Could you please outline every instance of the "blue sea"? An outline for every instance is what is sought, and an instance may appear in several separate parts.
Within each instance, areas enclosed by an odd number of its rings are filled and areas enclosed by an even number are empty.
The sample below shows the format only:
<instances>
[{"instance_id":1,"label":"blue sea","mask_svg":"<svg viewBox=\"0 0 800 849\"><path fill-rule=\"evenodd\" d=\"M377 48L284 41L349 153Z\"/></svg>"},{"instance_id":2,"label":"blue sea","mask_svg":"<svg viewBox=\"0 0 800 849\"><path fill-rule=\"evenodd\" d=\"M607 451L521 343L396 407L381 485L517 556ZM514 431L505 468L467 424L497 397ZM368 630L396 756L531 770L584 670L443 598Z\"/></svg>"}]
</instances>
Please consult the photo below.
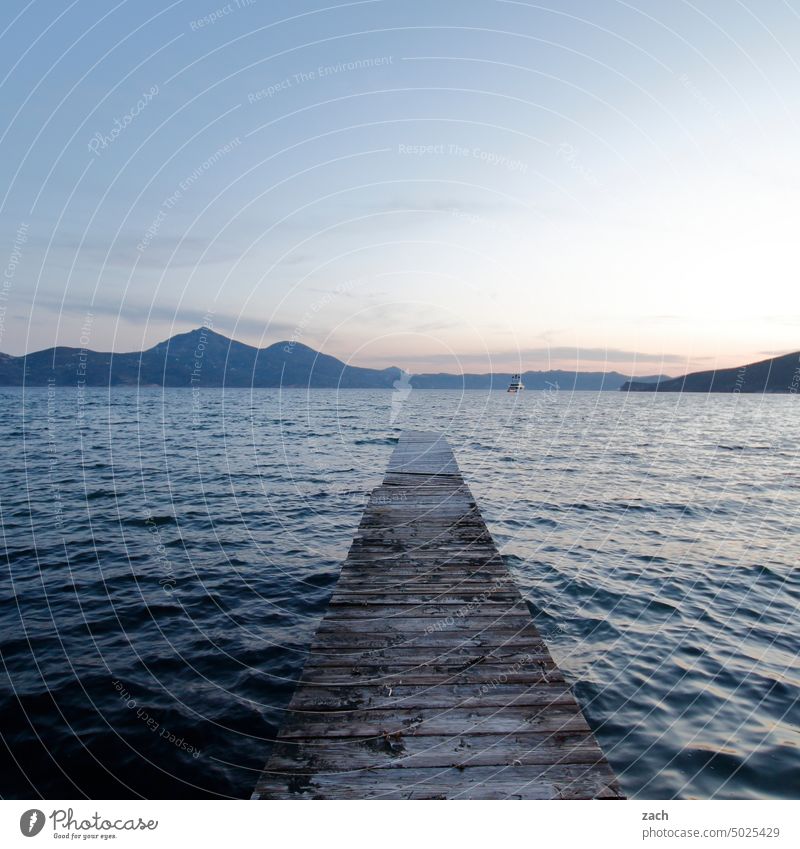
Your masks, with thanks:
<instances>
[{"instance_id":1,"label":"blue sea","mask_svg":"<svg viewBox=\"0 0 800 849\"><path fill-rule=\"evenodd\" d=\"M557 661L570 681L627 795L642 798L800 798L800 576L800 407L795 396L726 396L548 392L482 392L314 390L56 389L0 389L2 576L0 580L0 795L7 797L247 797L263 765L370 490L378 484L402 428L445 431L479 506Z\"/></svg>"}]
</instances>

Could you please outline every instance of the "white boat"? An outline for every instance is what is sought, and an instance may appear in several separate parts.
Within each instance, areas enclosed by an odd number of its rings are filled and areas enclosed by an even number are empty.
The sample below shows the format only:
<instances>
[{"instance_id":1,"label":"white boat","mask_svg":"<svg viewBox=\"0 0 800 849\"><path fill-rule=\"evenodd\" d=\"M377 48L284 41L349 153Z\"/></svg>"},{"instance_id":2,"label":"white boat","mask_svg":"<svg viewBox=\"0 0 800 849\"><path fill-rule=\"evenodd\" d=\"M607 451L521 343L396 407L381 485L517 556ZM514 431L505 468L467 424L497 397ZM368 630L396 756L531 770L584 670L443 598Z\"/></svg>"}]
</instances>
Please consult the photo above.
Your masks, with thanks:
<instances>
[{"instance_id":1,"label":"white boat","mask_svg":"<svg viewBox=\"0 0 800 849\"><path fill-rule=\"evenodd\" d=\"M522 381L520 374L513 374L509 386L507 390L508 393L517 393L525 389L525 387Z\"/></svg>"}]
</instances>

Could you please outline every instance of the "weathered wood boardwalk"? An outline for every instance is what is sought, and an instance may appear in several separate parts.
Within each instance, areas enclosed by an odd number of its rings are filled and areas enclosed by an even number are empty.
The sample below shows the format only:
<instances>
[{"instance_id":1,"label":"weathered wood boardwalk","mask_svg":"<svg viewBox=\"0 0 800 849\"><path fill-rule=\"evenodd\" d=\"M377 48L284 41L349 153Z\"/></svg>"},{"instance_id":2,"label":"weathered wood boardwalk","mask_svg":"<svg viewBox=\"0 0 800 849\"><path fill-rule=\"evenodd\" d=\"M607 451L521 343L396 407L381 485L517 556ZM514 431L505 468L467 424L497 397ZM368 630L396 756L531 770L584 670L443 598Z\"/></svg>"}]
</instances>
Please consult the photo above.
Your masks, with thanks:
<instances>
[{"instance_id":1,"label":"weathered wood boardwalk","mask_svg":"<svg viewBox=\"0 0 800 849\"><path fill-rule=\"evenodd\" d=\"M435 433L405 432L392 456L382 485L373 490L326 614L319 627L278 739L252 798L619 798L618 785L564 678L532 622L526 606L496 548L445 439Z\"/></svg>"}]
</instances>

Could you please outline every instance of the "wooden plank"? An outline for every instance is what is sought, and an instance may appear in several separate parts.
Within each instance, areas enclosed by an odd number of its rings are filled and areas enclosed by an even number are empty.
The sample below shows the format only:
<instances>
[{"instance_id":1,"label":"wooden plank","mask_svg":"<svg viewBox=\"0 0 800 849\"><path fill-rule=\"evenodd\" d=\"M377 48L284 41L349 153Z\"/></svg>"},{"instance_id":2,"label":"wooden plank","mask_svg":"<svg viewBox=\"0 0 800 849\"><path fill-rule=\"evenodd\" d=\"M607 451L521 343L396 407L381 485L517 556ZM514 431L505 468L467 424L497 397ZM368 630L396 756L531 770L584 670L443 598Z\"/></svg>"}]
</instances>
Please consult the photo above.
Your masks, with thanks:
<instances>
[{"instance_id":1,"label":"wooden plank","mask_svg":"<svg viewBox=\"0 0 800 849\"><path fill-rule=\"evenodd\" d=\"M347 738L318 737L281 739L274 748L269 760L274 771L295 771L302 774L348 771L356 769L380 769L401 770L431 767L448 767L525 765L588 764L597 763L596 743L589 732L537 732L510 734L460 734L454 729L443 735L419 736L399 734L376 738L370 736ZM402 772L398 772L397 781L403 781Z\"/></svg>"},{"instance_id":2,"label":"wooden plank","mask_svg":"<svg viewBox=\"0 0 800 849\"><path fill-rule=\"evenodd\" d=\"M378 739L388 735L436 736L446 734L509 734L527 732L587 732L589 729L583 716L572 704L558 706L547 703L547 705L505 705L497 707L453 708L448 710L424 709L412 710L390 709L367 711L354 722L350 712L328 712L295 714L282 728L282 738L286 740L311 737L370 737Z\"/></svg>"},{"instance_id":3,"label":"wooden plank","mask_svg":"<svg viewBox=\"0 0 800 849\"><path fill-rule=\"evenodd\" d=\"M433 686L439 684L475 683L490 686L497 683L521 683L530 684L564 680L561 672L553 664L542 661L532 661L531 665L517 671L499 664L490 666L476 666L461 670L446 664L438 664L428 668L408 669L404 667L354 670L350 668L311 668L301 676L301 683L317 684L341 684L350 685L363 682L396 686L403 684L416 684L420 686ZM542 669L537 670L532 664L543 663Z\"/></svg>"},{"instance_id":4,"label":"wooden plank","mask_svg":"<svg viewBox=\"0 0 800 849\"><path fill-rule=\"evenodd\" d=\"M360 669L385 668L390 664L403 670L407 667L429 669L435 666L450 664L459 667L480 662L522 664L552 660L544 643L520 647L514 642L511 646L504 646L481 648L457 646L451 647L432 647L422 650L414 644L402 650L394 650L395 647L355 651L347 648L333 648L317 649L306 665L306 669L317 668L356 667Z\"/></svg>"},{"instance_id":5,"label":"wooden plank","mask_svg":"<svg viewBox=\"0 0 800 849\"><path fill-rule=\"evenodd\" d=\"M370 633L379 632L401 634L443 632L454 632L483 634L493 629L511 629L521 632L530 628L532 624L530 618L521 613L514 617L507 615L500 617L488 615L468 615L460 617L429 618L423 617L395 617L390 621L380 621L375 619L341 618L324 617L318 629L318 633L328 633L336 630L347 629L353 632Z\"/></svg>"},{"instance_id":6,"label":"wooden plank","mask_svg":"<svg viewBox=\"0 0 800 849\"><path fill-rule=\"evenodd\" d=\"M454 647L514 645L544 645L538 632L529 620L519 619L523 627L515 627L506 623L496 628L491 617L465 617L457 621L453 618L453 627L432 627L420 628L418 623L425 623L425 619L400 620L395 619L388 625L375 621L352 619L333 622L323 620L313 641L312 654L319 648L324 651L324 646L342 646L355 645L364 650L386 650L395 655L403 645L416 652L427 652L429 647L449 646ZM491 626L475 630L474 623L487 619ZM402 625L410 620L413 626L403 630Z\"/></svg>"},{"instance_id":7,"label":"wooden plank","mask_svg":"<svg viewBox=\"0 0 800 849\"><path fill-rule=\"evenodd\" d=\"M305 685L297 690L289 707L290 711L359 710L359 715L374 709L422 708L441 709L460 707L501 707L509 705L569 704L576 705L567 683L561 681L531 684L506 683L502 687L477 684L397 685L393 687L362 682L354 686L318 685Z\"/></svg>"},{"instance_id":8,"label":"wooden plank","mask_svg":"<svg viewBox=\"0 0 800 849\"><path fill-rule=\"evenodd\" d=\"M326 613L315 636L303 673L268 761L252 797L256 798L621 798L619 786L563 676L531 620L528 609L499 554L444 436L422 432L404 432L389 462L383 484L372 491Z\"/></svg>"},{"instance_id":9,"label":"wooden plank","mask_svg":"<svg viewBox=\"0 0 800 849\"><path fill-rule=\"evenodd\" d=\"M593 765L527 766L514 766L436 769L436 768L405 770L402 784L388 770L364 770L338 774L317 773L310 776L276 776L260 785L263 796L254 793L254 798L355 799L562 799L621 798L613 789L614 779L612 774Z\"/></svg>"}]
</instances>

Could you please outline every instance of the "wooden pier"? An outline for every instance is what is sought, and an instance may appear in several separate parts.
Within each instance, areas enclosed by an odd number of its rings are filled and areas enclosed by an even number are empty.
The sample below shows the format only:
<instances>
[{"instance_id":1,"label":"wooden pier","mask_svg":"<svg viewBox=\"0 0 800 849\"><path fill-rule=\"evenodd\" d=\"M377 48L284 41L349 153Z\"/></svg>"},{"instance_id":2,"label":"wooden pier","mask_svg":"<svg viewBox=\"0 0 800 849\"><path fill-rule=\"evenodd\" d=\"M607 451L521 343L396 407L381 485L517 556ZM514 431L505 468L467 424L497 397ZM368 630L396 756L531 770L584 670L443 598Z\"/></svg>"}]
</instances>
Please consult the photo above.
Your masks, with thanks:
<instances>
[{"instance_id":1,"label":"wooden pier","mask_svg":"<svg viewBox=\"0 0 800 849\"><path fill-rule=\"evenodd\" d=\"M445 438L435 433L404 432L392 456L383 482L371 495L326 614L317 631L305 667L269 760L252 795L254 799L319 798L504 798L549 799L622 798L618 784L564 678L532 622L528 610L498 552Z\"/></svg>"}]
</instances>

